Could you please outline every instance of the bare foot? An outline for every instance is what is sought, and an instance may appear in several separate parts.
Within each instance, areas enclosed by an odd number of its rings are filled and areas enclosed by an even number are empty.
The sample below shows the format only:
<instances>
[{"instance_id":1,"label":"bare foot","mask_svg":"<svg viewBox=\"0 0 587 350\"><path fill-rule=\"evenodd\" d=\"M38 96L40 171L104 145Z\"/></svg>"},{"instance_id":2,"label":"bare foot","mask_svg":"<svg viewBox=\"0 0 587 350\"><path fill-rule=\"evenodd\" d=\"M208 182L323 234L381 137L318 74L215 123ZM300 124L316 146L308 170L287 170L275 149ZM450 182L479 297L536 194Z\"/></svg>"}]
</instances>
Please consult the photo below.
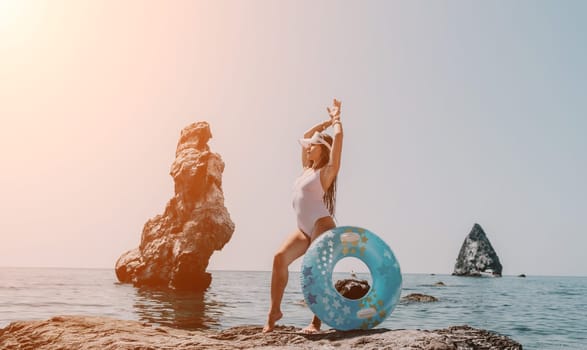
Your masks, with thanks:
<instances>
[{"instance_id":1,"label":"bare foot","mask_svg":"<svg viewBox=\"0 0 587 350\"><path fill-rule=\"evenodd\" d=\"M263 329L263 333L271 332L274 330L275 324L278 320L282 318L283 315L281 311L277 311L279 312L271 313L270 314L269 313L267 322Z\"/></svg>"},{"instance_id":2,"label":"bare foot","mask_svg":"<svg viewBox=\"0 0 587 350\"><path fill-rule=\"evenodd\" d=\"M310 323L307 327L302 330L301 332L305 334L315 334L320 332L320 325L317 325L313 323Z\"/></svg>"}]
</instances>

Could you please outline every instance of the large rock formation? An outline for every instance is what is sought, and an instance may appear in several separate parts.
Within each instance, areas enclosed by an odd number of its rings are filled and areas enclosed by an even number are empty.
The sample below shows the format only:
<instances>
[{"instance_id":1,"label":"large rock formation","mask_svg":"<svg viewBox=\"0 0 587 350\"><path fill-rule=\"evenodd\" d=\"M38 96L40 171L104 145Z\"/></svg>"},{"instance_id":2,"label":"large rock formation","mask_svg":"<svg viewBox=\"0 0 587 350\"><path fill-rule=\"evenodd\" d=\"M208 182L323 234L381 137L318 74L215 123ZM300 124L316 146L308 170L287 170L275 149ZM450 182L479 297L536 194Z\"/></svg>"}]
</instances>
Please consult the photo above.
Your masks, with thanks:
<instances>
[{"instance_id":1,"label":"large rock formation","mask_svg":"<svg viewBox=\"0 0 587 350\"><path fill-rule=\"evenodd\" d=\"M171 167L170 174L175 182L175 195L167 203L164 213L145 222L139 247L124 253L118 260L115 268L118 279L124 283L132 283L136 286L163 287L180 290L205 290L211 284L211 275L205 271L213 251L221 249L230 239L234 231L234 225L224 204L224 198L222 190L222 173L224 169L224 163L219 155L210 151L207 141L212 137L208 123L198 122L185 127L181 132L176 152L176 157Z\"/></svg>"},{"instance_id":2,"label":"large rock formation","mask_svg":"<svg viewBox=\"0 0 587 350\"><path fill-rule=\"evenodd\" d=\"M454 270L453 275L464 276L480 276L484 273L490 274L494 276L501 276L502 272L502 266L496 253L482 228L479 224L475 223L473 228L466 238L460 250Z\"/></svg>"}]
</instances>

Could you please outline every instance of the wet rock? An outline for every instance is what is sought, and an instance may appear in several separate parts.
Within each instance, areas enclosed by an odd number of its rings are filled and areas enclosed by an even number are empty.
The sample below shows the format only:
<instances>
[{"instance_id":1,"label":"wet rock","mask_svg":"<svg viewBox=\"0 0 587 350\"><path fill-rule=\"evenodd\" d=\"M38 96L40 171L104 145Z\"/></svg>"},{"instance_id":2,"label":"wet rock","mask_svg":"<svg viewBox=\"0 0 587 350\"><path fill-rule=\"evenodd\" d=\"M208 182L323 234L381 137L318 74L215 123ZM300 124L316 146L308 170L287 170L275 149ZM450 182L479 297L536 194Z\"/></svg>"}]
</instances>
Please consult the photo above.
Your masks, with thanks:
<instances>
[{"instance_id":1,"label":"wet rock","mask_svg":"<svg viewBox=\"0 0 587 350\"><path fill-rule=\"evenodd\" d=\"M484 330L472 328L468 326L456 326L438 330L392 330L381 328L341 332L332 330L310 335L301 334L299 328L282 326L277 326L273 333L262 333L262 326L240 326L218 331L189 331L161 326L155 326L135 321L126 321L103 317L75 316L58 316L45 321L26 321L14 322L0 330L0 349L11 350L24 349L49 350L76 349L80 350L101 349L133 350L144 349L173 349L177 350L198 349L252 349L252 348L301 350L323 348L350 349L360 348L369 350L390 349L464 350L481 349L498 349L521 350L522 346L510 338Z\"/></svg>"},{"instance_id":2,"label":"wet rock","mask_svg":"<svg viewBox=\"0 0 587 350\"><path fill-rule=\"evenodd\" d=\"M437 302L438 300L436 297L428 295L417 293L412 293L401 298L405 302Z\"/></svg>"},{"instance_id":3,"label":"wet rock","mask_svg":"<svg viewBox=\"0 0 587 350\"><path fill-rule=\"evenodd\" d=\"M517 276L523 278L527 277L525 274L521 274L519 275Z\"/></svg>"},{"instance_id":4,"label":"wet rock","mask_svg":"<svg viewBox=\"0 0 587 350\"><path fill-rule=\"evenodd\" d=\"M354 300L362 298L363 296L367 294L370 288L368 281L364 280L352 279L345 279L336 281L335 285L335 289L343 296L349 299L354 299Z\"/></svg>"},{"instance_id":5,"label":"wet rock","mask_svg":"<svg viewBox=\"0 0 587 350\"><path fill-rule=\"evenodd\" d=\"M502 266L498 257L485 233L480 225L476 223L464 241L459 253L454 270L453 275L462 276L469 276L478 277L484 275L501 276L502 272Z\"/></svg>"},{"instance_id":6,"label":"wet rock","mask_svg":"<svg viewBox=\"0 0 587 350\"><path fill-rule=\"evenodd\" d=\"M206 270L210 257L215 250L221 250L230 239L235 227L224 204L224 195L222 189L222 173L225 165L219 154L211 152L207 143L212 136L207 122L196 122L182 129L176 152L176 157L171 166L170 174L173 178L175 186L175 195L168 202L163 213L147 221L144 226L140 246L121 255L116 264L115 269L118 280L138 286L200 291L207 289L211 282L211 276Z\"/></svg>"},{"instance_id":7,"label":"wet rock","mask_svg":"<svg viewBox=\"0 0 587 350\"><path fill-rule=\"evenodd\" d=\"M434 284L434 286L443 287L447 285L441 281L437 282Z\"/></svg>"}]
</instances>

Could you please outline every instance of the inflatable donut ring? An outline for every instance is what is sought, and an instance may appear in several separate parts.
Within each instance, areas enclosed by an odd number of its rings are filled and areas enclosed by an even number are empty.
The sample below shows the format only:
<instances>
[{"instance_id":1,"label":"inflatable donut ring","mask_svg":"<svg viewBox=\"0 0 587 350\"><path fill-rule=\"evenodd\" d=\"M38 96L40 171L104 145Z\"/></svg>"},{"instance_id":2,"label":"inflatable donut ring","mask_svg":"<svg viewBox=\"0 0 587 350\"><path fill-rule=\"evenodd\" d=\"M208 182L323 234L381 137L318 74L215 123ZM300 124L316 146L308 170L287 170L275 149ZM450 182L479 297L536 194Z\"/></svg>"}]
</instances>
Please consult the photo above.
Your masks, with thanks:
<instances>
[{"instance_id":1,"label":"inflatable donut ring","mask_svg":"<svg viewBox=\"0 0 587 350\"><path fill-rule=\"evenodd\" d=\"M351 226L335 227L324 233L313 242L304 256L301 274L301 283L305 301L315 315L331 327L338 330L369 329L384 321L386 317L390 315L400 298L402 281L399 264L389 246L375 234L365 229ZM367 294L360 299L354 300L343 297L333 286L332 277L333 270L338 261L348 257L354 257L359 259L367 265L370 271L372 279L372 285Z\"/></svg>"}]
</instances>

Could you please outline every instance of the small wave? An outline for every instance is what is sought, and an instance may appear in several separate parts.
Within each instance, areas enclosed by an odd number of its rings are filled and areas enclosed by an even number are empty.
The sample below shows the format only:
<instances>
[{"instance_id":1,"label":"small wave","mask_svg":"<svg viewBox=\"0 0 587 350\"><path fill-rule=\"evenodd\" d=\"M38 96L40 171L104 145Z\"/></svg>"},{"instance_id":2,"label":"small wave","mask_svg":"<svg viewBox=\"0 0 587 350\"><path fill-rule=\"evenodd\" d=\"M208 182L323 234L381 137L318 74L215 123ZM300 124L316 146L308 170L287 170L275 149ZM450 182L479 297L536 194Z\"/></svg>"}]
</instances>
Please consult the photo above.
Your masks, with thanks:
<instances>
[{"instance_id":1,"label":"small wave","mask_svg":"<svg viewBox=\"0 0 587 350\"><path fill-rule=\"evenodd\" d=\"M520 325L516 326L515 325L512 329L518 332L531 332L532 330L532 329L526 326Z\"/></svg>"},{"instance_id":2,"label":"small wave","mask_svg":"<svg viewBox=\"0 0 587 350\"><path fill-rule=\"evenodd\" d=\"M586 294L584 292L580 292L568 290L555 290L557 291L552 291L547 294L558 296L582 296Z\"/></svg>"}]
</instances>

